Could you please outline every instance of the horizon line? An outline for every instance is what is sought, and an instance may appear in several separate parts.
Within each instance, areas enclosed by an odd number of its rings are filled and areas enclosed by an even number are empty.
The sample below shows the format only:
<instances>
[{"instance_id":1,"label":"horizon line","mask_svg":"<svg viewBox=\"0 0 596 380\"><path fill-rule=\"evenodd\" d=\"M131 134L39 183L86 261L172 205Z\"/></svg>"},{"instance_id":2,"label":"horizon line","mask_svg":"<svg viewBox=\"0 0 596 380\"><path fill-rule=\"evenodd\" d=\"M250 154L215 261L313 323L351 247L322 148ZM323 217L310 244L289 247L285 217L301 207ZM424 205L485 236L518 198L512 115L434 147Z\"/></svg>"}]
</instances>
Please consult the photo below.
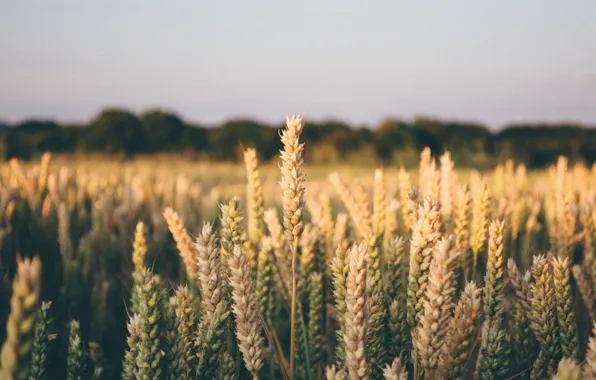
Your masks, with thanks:
<instances>
[{"instance_id":1,"label":"horizon line","mask_svg":"<svg viewBox=\"0 0 596 380\"><path fill-rule=\"evenodd\" d=\"M442 124L452 124L473 125L485 128L492 131L496 131L516 126L543 127L576 126L590 128L596 128L596 121L586 122L569 118L551 119L513 119L503 124L497 125L471 118L443 117L430 113L416 113L408 117L387 114L386 116L377 117L375 122L361 122L334 115L314 117L309 117L304 113L293 113L303 117L305 122L318 124L333 123L343 124L353 129L363 128L374 129L387 121L402 122L410 124L417 119L424 119L436 121ZM241 113L220 118L216 121L202 121L187 117L180 112L167 107L154 106L142 108L138 111L132 108L114 105L102 107L91 116L84 119L63 118L39 115L34 115L11 119L3 118L0 114L0 123L12 127L27 122L54 122L61 126L69 126L83 124L88 124L100 113L107 110L119 110L131 113L139 118L144 114L153 111L159 111L176 116L186 124L193 127L216 128L227 123L237 121L251 121L261 125L274 127L285 124L285 117L293 114L289 113L281 117L276 121L266 117Z\"/></svg>"}]
</instances>

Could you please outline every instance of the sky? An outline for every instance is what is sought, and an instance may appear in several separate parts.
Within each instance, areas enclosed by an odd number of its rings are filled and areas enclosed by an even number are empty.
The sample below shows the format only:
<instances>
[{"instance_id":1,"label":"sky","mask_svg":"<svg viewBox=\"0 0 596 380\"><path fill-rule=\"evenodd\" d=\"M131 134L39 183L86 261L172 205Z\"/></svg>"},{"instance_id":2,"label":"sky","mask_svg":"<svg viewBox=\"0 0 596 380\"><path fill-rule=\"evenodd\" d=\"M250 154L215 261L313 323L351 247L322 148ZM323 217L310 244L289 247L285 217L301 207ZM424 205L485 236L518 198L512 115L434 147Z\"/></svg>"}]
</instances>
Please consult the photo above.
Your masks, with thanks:
<instances>
[{"instance_id":1,"label":"sky","mask_svg":"<svg viewBox=\"0 0 596 380\"><path fill-rule=\"evenodd\" d=\"M194 123L216 123L230 118L249 117L268 122L280 122L287 114L300 113L307 119L336 119L359 125L373 125L388 117L407 119L417 116L429 116L443 119L482 122L495 129L512 122L544 122L573 121L596 125L596 0L407 1L307 0L289 2L285 0L156 1L111 0L95 1L0 0L0 119L12 122L32 118L48 118L69 122L89 120L104 107L123 107L138 113L153 107L169 110Z\"/></svg>"}]
</instances>

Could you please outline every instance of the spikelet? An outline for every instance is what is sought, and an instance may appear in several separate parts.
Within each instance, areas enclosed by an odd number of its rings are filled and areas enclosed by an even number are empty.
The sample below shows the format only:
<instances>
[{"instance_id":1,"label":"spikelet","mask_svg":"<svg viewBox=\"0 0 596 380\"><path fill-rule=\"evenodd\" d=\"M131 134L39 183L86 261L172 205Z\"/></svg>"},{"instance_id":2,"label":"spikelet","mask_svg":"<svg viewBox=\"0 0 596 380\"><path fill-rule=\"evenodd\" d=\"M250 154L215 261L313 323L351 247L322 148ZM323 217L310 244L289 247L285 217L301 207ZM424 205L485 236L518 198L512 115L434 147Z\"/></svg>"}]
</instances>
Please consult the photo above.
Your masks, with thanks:
<instances>
[{"instance_id":1,"label":"spikelet","mask_svg":"<svg viewBox=\"0 0 596 380\"><path fill-rule=\"evenodd\" d=\"M199 353L199 357L196 369L196 374L199 379L204 380L211 380L215 373L221 363L218 362L220 352L225 356L225 342L224 338L225 330L225 326L229 313L224 302L220 302L212 314L211 318L208 322ZM247 260L245 265L249 266ZM244 346L240 346L242 351Z\"/></svg>"},{"instance_id":2,"label":"spikelet","mask_svg":"<svg viewBox=\"0 0 596 380\"><path fill-rule=\"evenodd\" d=\"M164 355L163 360L163 372L166 378L170 378L182 371L181 370L183 364L174 359L183 355L179 352L181 338L178 334L178 326L179 322L176 317L175 308L176 301L174 296L168 296L168 294L164 292L163 304L161 306L161 316L162 324L160 334L160 344Z\"/></svg>"},{"instance_id":3,"label":"spikelet","mask_svg":"<svg viewBox=\"0 0 596 380\"><path fill-rule=\"evenodd\" d=\"M175 288L174 303L174 309L177 322L177 326L175 345L175 355L172 359L172 366L173 370L171 374L172 378L177 379L185 379L191 376L191 373L195 366L196 353L193 337L196 327L196 317L190 292L187 286Z\"/></svg>"},{"instance_id":4,"label":"spikelet","mask_svg":"<svg viewBox=\"0 0 596 380\"><path fill-rule=\"evenodd\" d=\"M271 241L272 239L268 237L263 237L261 244L261 248L259 252L256 283L256 291L259 302L260 309L266 321L270 321L275 307L274 301L275 299L275 280L273 276L273 262L274 258L273 247Z\"/></svg>"},{"instance_id":5,"label":"spikelet","mask_svg":"<svg viewBox=\"0 0 596 380\"><path fill-rule=\"evenodd\" d=\"M246 368L256 380L258 377L258 373L263 364L263 348L262 327L259 320L258 302L254 290L254 284L252 279L250 267L248 259L239 246L235 246L233 254L229 259L229 265L231 272L230 282L232 287L233 307L236 323L236 332L239 348L242 354Z\"/></svg>"},{"instance_id":6,"label":"spikelet","mask_svg":"<svg viewBox=\"0 0 596 380\"><path fill-rule=\"evenodd\" d=\"M367 362L369 369L369 377L374 378L379 377L383 370L388 359L387 357L388 333L387 329L389 316L387 315L388 309L386 304L382 273L381 262L380 242L379 238L373 235L368 239L367 262L367 301L366 305L367 311L367 355L369 355Z\"/></svg>"},{"instance_id":7,"label":"spikelet","mask_svg":"<svg viewBox=\"0 0 596 380\"><path fill-rule=\"evenodd\" d=\"M228 264L229 260L233 254L235 246L244 244L244 230L241 225L243 217L239 207L239 202L238 198L234 197L226 204L221 204L220 207L221 211L220 222L220 252L222 267L221 269L223 282L227 285L229 285L230 270Z\"/></svg>"},{"instance_id":8,"label":"spikelet","mask_svg":"<svg viewBox=\"0 0 596 380\"><path fill-rule=\"evenodd\" d=\"M407 293L408 297L407 308L407 317L408 323L412 329L416 328L421 315L423 311L423 302L427 287L429 269L435 245L439 238L440 210L439 206L431 198L425 198L418 209L418 217L416 222L412 227L412 234L410 250L410 262Z\"/></svg>"},{"instance_id":9,"label":"spikelet","mask_svg":"<svg viewBox=\"0 0 596 380\"><path fill-rule=\"evenodd\" d=\"M248 183L247 185L248 205L248 226L247 230L249 239L254 246L258 245L264 232L263 218L264 210L263 196L259 172L257 155L255 148L247 148L244 152L244 159L246 167Z\"/></svg>"},{"instance_id":10,"label":"spikelet","mask_svg":"<svg viewBox=\"0 0 596 380\"><path fill-rule=\"evenodd\" d=\"M127 342L128 348L126 351L123 366L123 372L122 376L124 380L133 380L141 378L141 364L138 360L138 356L141 348L141 334L142 336L141 317L137 314L133 314L130 318L127 324L128 333Z\"/></svg>"},{"instance_id":11,"label":"spikelet","mask_svg":"<svg viewBox=\"0 0 596 380\"><path fill-rule=\"evenodd\" d=\"M385 272L387 279L386 284L388 297L391 300L395 299L401 296L404 289L404 249L405 239L399 235L390 239L387 251L387 268Z\"/></svg>"},{"instance_id":12,"label":"spikelet","mask_svg":"<svg viewBox=\"0 0 596 380\"><path fill-rule=\"evenodd\" d=\"M145 236L145 230L143 222L139 221L136 226L133 244L133 251L132 258L135 270L140 271L144 268L145 264L144 262L147 251L147 248Z\"/></svg>"},{"instance_id":13,"label":"spikelet","mask_svg":"<svg viewBox=\"0 0 596 380\"><path fill-rule=\"evenodd\" d=\"M439 365L440 371L446 378L453 379L461 378L465 372L465 365L474 347L476 325L475 324L480 307L482 289L479 289L474 282L468 282L465 287L455 308L454 316L450 320L447 335Z\"/></svg>"},{"instance_id":14,"label":"spikelet","mask_svg":"<svg viewBox=\"0 0 596 380\"><path fill-rule=\"evenodd\" d=\"M176 211L169 207L164 211L163 215L168 225L168 227L176 243L176 245L185 267L187 275L191 278L195 278L196 274L196 251L192 243L192 240L186 229L182 220Z\"/></svg>"},{"instance_id":15,"label":"spikelet","mask_svg":"<svg viewBox=\"0 0 596 380\"><path fill-rule=\"evenodd\" d=\"M337 337L337 341L335 355L338 363L343 363L345 359L345 343L344 338L346 321L345 323L346 305L347 279L350 267L349 266L349 256L341 245L338 244L335 257L331 261L331 266L333 289L333 296L335 303L335 314L338 326L336 333Z\"/></svg>"},{"instance_id":16,"label":"spikelet","mask_svg":"<svg viewBox=\"0 0 596 380\"><path fill-rule=\"evenodd\" d=\"M325 372L325 379L328 380L345 380L347 379L345 371L340 369L336 369L336 368L335 364L331 366L327 366Z\"/></svg>"},{"instance_id":17,"label":"spikelet","mask_svg":"<svg viewBox=\"0 0 596 380\"><path fill-rule=\"evenodd\" d=\"M403 366L399 357L396 357L390 367L389 365L384 369L383 374L385 380L408 380L408 373L405 367Z\"/></svg>"},{"instance_id":18,"label":"spikelet","mask_svg":"<svg viewBox=\"0 0 596 380\"><path fill-rule=\"evenodd\" d=\"M543 378L553 375L557 359L560 353L559 340L559 330L557 321L552 268L545 256L541 255L534 257L534 262L531 268L531 272L535 282L531 286L531 290L533 294L532 305L531 325L539 345L540 350L539 357L536 361L532 373L532 378Z\"/></svg>"},{"instance_id":19,"label":"spikelet","mask_svg":"<svg viewBox=\"0 0 596 380\"><path fill-rule=\"evenodd\" d=\"M413 336L414 344L417 350L418 357L426 378L436 378L440 356L446 341L446 336L451 315L454 304L453 299L455 292L456 279L455 270L457 266L459 252L455 249L455 236L452 235L448 238L442 238L437 244L433 260L431 264L426 292L423 303L423 312L416 332Z\"/></svg>"},{"instance_id":20,"label":"spikelet","mask_svg":"<svg viewBox=\"0 0 596 380\"><path fill-rule=\"evenodd\" d=\"M162 294L158 278L145 268L139 274L140 278L138 291L139 303L140 328L141 332L137 360L143 364L140 370L141 378L160 378L163 374L162 362L164 353L161 349L161 330L163 314L161 309L162 299Z\"/></svg>"},{"instance_id":21,"label":"spikelet","mask_svg":"<svg viewBox=\"0 0 596 380\"><path fill-rule=\"evenodd\" d=\"M503 276L504 262L504 222L498 220L490 222L489 231L488 256L485 280L484 299L484 313L486 318L496 318L501 316L502 312L504 293L504 280Z\"/></svg>"},{"instance_id":22,"label":"spikelet","mask_svg":"<svg viewBox=\"0 0 596 380\"><path fill-rule=\"evenodd\" d=\"M552 377L552 380L582 380L583 378L581 368L575 359L566 357L560 361L556 375Z\"/></svg>"},{"instance_id":23,"label":"spikelet","mask_svg":"<svg viewBox=\"0 0 596 380\"><path fill-rule=\"evenodd\" d=\"M568 257L552 258L552 262L554 283L555 297L560 337L561 351L562 357L573 358L577 358L578 354L578 339L576 327L576 322L572 304L570 280L570 269Z\"/></svg>"},{"instance_id":24,"label":"spikelet","mask_svg":"<svg viewBox=\"0 0 596 380\"><path fill-rule=\"evenodd\" d=\"M366 299L366 261L367 245L364 243L352 247L350 251L349 273L348 274L346 295L345 330L344 340L345 342L345 362L351 379L359 379L363 380L368 379L368 371L366 359L366 351L365 347L367 332Z\"/></svg>"},{"instance_id":25,"label":"spikelet","mask_svg":"<svg viewBox=\"0 0 596 380\"><path fill-rule=\"evenodd\" d=\"M10 312L6 326L6 338L0 356L0 379L27 379L29 374L34 335L34 330L37 318L37 306L39 297L41 277L41 262L36 256L33 260L26 258L22 260L17 257L17 273L13 281L13 291L10 303Z\"/></svg>"},{"instance_id":26,"label":"spikelet","mask_svg":"<svg viewBox=\"0 0 596 380\"><path fill-rule=\"evenodd\" d=\"M475 275L479 255L483 253L486 247L486 241L488 229L488 222L490 202L490 197L488 188L485 182L477 199L475 199L472 215L471 231L471 237L470 244L473 254L473 260L471 278Z\"/></svg>"},{"instance_id":27,"label":"spikelet","mask_svg":"<svg viewBox=\"0 0 596 380\"><path fill-rule=\"evenodd\" d=\"M87 376L87 368L88 352L81 340L80 331L80 326L78 321L71 321L70 326L69 343L67 361L67 380L84 380Z\"/></svg>"},{"instance_id":28,"label":"spikelet","mask_svg":"<svg viewBox=\"0 0 596 380\"><path fill-rule=\"evenodd\" d=\"M282 131L280 137L284 148L280 152L282 163L280 167L281 173L281 179L280 183L283 193L282 201L283 207L283 223L288 241L297 241L303 229L303 216L305 184L305 174L303 173L304 161L303 155L304 149L304 143L300 143L299 139L304 128L304 124L300 116L286 117L286 128Z\"/></svg>"},{"instance_id":29,"label":"spikelet","mask_svg":"<svg viewBox=\"0 0 596 380\"><path fill-rule=\"evenodd\" d=\"M219 358L217 378L219 380L237 380L238 376L237 375L236 364L234 360L227 350L224 350Z\"/></svg>"},{"instance_id":30,"label":"spikelet","mask_svg":"<svg viewBox=\"0 0 596 380\"><path fill-rule=\"evenodd\" d=\"M530 324L530 317L532 312L530 286L531 274L528 270L522 275L519 271L514 260L510 258L507 264L509 280L515 292L514 317L514 330L512 338L512 349L513 353L512 357L513 363L514 373L522 372L531 366L534 360L535 344L533 335Z\"/></svg>"},{"instance_id":31,"label":"spikelet","mask_svg":"<svg viewBox=\"0 0 596 380\"><path fill-rule=\"evenodd\" d=\"M482 341L481 354L478 359L478 371L481 379L503 378L507 373L509 365L509 349L502 316L503 311L504 283L503 273L504 265L504 223L500 221L492 221L489 227L488 260L485 278L484 297L484 309L485 321L482 330Z\"/></svg>"},{"instance_id":32,"label":"spikelet","mask_svg":"<svg viewBox=\"0 0 596 380\"><path fill-rule=\"evenodd\" d=\"M389 301L389 330L390 336L388 348L389 347L388 353L396 355L401 357L403 362L406 363L410 358L411 343L409 327L407 323L407 319L405 309L405 300L396 299Z\"/></svg>"},{"instance_id":33,"label":"spikelet","mask_svg":"<svg viewBox=\"0 0 596 380\"><path fill-rule=\"evenodd\" d=\"M323 356L323 352L322 348L323 342L322 338L323 334L323 308L324 304L323 283L322 277L320 273L314 273L310 278L311 283L309 287L308 302L309 307L308 312L308 328L310 365L312 373L311 378L317 378L318 369L322 362Z\"/></svg>"},{"instance_id":34,"label":"spikelet","mask_svg":"<svg viewBox=\"0 0 596 380\"><path fill-rule=\"evenodd\" d=\"M374 186L373 209L373 233L377 236L381 236L385 229L386 203L386 195L384 179L384 173L383 169L379 168L375 170L374 179Z\"/></svg>"},{"instance_id":35,"label":"spikelet","mask_svg":"<svg viewBox=\"0 0 596 380\"><path fill-rule=\"evenodd\" d=\"M48 365L48 358L51 342L56 338L56 334L49 333L52 325L48 315L48 312L51 306L51 302L43 302L38 312L37 323L36 321L32 352L30 379L42 379L46 376L46 372Z\"/></svg>"},{"instance_id":36,"label":"spikelet","mask_svg":"<svg viewBox=\"0 0 596 380\"><path fill-rule=\"evenodd\" d=\"M201 294L202 307L201 309L204 319L207 323L211 320L217 306L223 298L222 282L221 277L221 262L220 251L217 246L217 239L211 223L205 222L201 232L196 241L195 248L198 252L196 265L198 274L199 287Z\"/></svg>"},{"instance_id":37,"label":"spikelet","mask_svg":"<svg viewBox=\"0 0 596 380\"><path fill-rule=\"evenodd\" d=\"M596 322L593 326L592 335L589 340L586 354L586 358L585 363L583 367L584 377L587 379L596 379Z\"/></svg>"}]
</instances>

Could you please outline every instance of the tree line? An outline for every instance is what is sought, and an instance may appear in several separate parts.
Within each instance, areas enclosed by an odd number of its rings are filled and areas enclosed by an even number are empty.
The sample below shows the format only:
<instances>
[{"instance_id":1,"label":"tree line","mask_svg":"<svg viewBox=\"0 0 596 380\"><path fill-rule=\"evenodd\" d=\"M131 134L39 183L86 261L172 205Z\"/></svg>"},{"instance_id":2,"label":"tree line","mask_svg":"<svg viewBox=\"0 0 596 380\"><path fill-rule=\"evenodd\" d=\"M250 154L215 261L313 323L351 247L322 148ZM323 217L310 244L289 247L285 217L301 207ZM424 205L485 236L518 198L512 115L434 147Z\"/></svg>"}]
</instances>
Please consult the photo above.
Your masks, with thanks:
<instances>
[{"instance_id":1,"label":"tree line","mask_svg":"<svg viewBox=\"0 0 596 380\"><path fill-rule=\"evenodd\" d=\"M510 158L534 168L542 168L554 163L559 155L565 155L575 161L582 161L589 165L596 160L596 130L588 126L575 124L545 125L510 125L499 131L492 131L482 124L443 121L422 117L408 121L388 119L374 127L355 127L339 121L313 122L306 121L303 138L307 148L306 159L310 164L366 164L373 163L396 164L408 166L416 164L419 150L428 145L436 155L448 148L458 166L489 167ZM281 147L278 132L283 125L267 125L253 120L243 119L229 120L220 125L208 127L188 123L173 113L157 109L137 115L124 109L105 109L87 123L79 125L62 125L52 120L28 120L12 125L0 122L0 158L34 159L42 153L48 151L58 154L99 154L127 158L139 155L168 153L183 155L191 158L219 161L239 161L244 148L251 146L256 148L262 161L275 160Z\"/></svg>"}]
</instances>

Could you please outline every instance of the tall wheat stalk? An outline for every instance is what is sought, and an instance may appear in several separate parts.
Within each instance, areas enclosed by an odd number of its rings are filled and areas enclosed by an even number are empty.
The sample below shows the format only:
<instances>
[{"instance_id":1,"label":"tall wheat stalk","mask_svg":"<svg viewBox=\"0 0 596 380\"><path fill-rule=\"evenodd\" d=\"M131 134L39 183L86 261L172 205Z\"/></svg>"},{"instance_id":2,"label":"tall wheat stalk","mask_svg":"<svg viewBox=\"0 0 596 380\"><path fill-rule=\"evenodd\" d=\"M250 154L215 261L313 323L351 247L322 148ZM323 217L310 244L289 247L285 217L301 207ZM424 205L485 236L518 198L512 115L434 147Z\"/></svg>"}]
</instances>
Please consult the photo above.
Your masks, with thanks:
<instances>
[{"instance_id":1,"label":"tall wheat stalk","mask_svg":"<svg viewBox=\"0 0 596 380\"><path fill-rule=\"evenodd\" d=\"M286 128L282 131L280 136L283 147L280 153L282 163L280 167L281 171L281 179L280 183L283 193L282 201L283 207L283 223L288 241L291 247L291 253L292 291L290 324L290 377L294 378L295 331L297 292L297 284L296 261L298 253L299 238L303 228L302 216L304 207L305 176L303 172L304 162L303 154L304 148L304 143L300 143L300 136L304 128L304 124L300 116L286 117Z\"/></svg>"}]
</instances>

